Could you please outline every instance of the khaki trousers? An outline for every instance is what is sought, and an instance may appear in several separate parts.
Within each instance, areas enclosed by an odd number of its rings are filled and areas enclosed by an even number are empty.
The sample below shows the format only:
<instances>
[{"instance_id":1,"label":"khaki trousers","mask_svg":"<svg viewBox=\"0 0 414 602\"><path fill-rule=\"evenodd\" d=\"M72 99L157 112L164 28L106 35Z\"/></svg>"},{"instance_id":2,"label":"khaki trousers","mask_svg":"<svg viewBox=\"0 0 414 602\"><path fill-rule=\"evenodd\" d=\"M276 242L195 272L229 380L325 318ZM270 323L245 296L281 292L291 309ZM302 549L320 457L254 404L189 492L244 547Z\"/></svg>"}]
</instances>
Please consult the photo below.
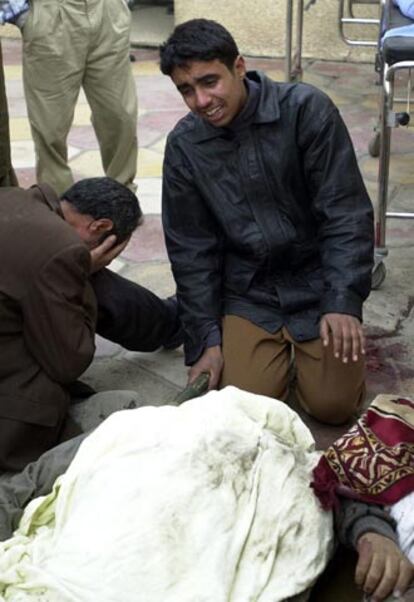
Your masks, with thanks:
<instances>
[{"instance_id":1,"label":"khaki trousers","mask_svg":"<svg viewBox=\"0 0 414 602\"><path fill-rule=\"evenodd\" d=\"M344 363L334 357L331 346L324 348L320 339L299 343L293 340L285 327L272 334L245 319L228 314L223 320L223 344L224 366L220 386L233 385L251 392L285 400L289 392L289 375L293 354L296 371L296 395L303 408L311 415L323 422L331 424L339 424L347 421L360 407L365 395L364 374L364 362L362 358L357 362Z\"/></svg>"},{"instance_id":2,"label":"khaki trousers","mask_svg":"<svg viewBox=\"0 0 414 602\"><path fill-rule=\"evenodd\" d=\"M38 182L47 182L61 195L73 182L72 172L68 166L67 137L73 121L75 105L82 87L92 111L92 121L100 148L103 168L107 175L132 188L137 166L137 102L135 86L129 59L130 12L124 0L33 0L22 30L23 40L23 79L28 112L36 154L36 170Z\"/></svg>"}]
</instances>

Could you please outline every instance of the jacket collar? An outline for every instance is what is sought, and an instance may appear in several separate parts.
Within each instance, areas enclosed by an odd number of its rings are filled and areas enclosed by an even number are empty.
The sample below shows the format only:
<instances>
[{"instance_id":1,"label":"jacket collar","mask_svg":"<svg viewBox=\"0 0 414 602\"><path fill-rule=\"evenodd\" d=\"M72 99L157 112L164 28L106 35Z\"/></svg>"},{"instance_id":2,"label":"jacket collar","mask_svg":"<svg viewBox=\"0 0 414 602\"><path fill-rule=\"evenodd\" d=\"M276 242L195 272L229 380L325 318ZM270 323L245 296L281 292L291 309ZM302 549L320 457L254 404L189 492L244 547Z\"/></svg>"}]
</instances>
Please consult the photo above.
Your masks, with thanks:
<instances>
[{"instance_id":1,"label":"jacket collar","mask_svg":"<svg viewBox=\"0 0 414 602\"><path fill-rule=\"evenodd\" d=\"M278 120L280 116L279 93L277 85L260 71L250 71L245 75L249 79L255 81L260 84L260 95L258 105L253 119L253 123L270 123ZM193 122L194 126L189 135L192 141L196 143L206 141L210 139L227 136L228 132L227 128L215 127L210 124L197 115L193 115Z\"/></svg>"},{"instance_id":2,"label":"jacket collar","mask_svg":"<svg viewBox=\"0 0 414 602\"><path fill-rule=\"evenodd\" d=\"M58 196L54 190L47 184L41 183L43 184L37 184L31 187L38 190L41 202L48 206L53 212L57 213L60 217L64 218L61 208L60 204L60 200Z\"/></svg>"}]
</instances>

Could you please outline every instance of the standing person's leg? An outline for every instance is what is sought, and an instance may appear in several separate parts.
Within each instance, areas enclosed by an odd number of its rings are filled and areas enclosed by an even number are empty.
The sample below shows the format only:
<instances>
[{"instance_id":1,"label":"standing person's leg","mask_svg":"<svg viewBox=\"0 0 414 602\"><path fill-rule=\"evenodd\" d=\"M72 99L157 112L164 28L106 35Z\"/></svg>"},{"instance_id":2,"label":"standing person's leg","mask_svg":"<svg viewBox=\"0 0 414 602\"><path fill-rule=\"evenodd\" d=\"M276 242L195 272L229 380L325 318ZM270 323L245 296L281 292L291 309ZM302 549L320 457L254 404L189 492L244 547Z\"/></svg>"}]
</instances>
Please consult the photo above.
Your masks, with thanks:
<instances>
[{"instance_id":1,"label":"standing person's leg","mask_svg":"<svg viewBox=\"0 0 414 602\"><path fill-rule=\"evenodd\" d=\"M91 276L90 280L98 301L98 312L97 333L102 336L130 350L148 352L153 351L162 346L173 348L179 346L183 340L183 335L177 311L177 302L173 299L161 299L147 289L114 273L107 269L102 269Z\"/></svg>"},{"instance_id":2,"label":"standing person's leg","mask_svg":"<svg viewBox=\"0 0 414 602\"><path fill-rule=\"evenodd\" d=\"M290 339L294 345L297 379L296 392L298 399L302 406L308 413L322 422L330 424L341 424L348 420L358 411L365 397L365 363L362 356L357 362L350 361L345 365L341 360L334 357L332 346L323 347L321 339L316 339L302 343L294 342L286 330L286 337Z\"/></svg>"},{"instance_id":3,"label":"standing person's leg","mask_svg":"<svg viewBox=\"0 0 414 602\"><path fill-rule=\"evenodd\" d=\"M84 3L80 1L59 2L59 0L37 0L31 4L31 8L22 31L23 39L23 78L28 114L37 156L36 174L39 182L46 182L60 194L70 187L73 182L72 173L67 164L67 136L73 120L75 106L81 85L88 43L89 29L87 14L84 9Z\"/></svg>"},{"instance_id":4,"label":"standing person's leg","mask_svg":"<svg viewBox=\"0 0 414 602\"><path fill-rule=\"evenodd\" d=\"M272 334L243 318L232 315L226 315L223 320L223 346L224 366L219 388L229 385L233 385L250 392L277 398L282 400L286 399L288 392L289 370L291 354L291 343L285 339L281 330Z\"/></svg>"},{"instance_id":5,"label":"standing person's leg","mask_svg":"<svg viewBox=\"0 0 414 602\"><path fill-rule=\"evenodd\" d=\"M129 58L130 41L130 12L124 0L88 0L88 4L91 8L91 18L95 33L93 46L88 55L87 67L83 84L86 95L92 110L92 120L99 143L104 171L106 175L133 189L133 182L137 167L137 96Z\"/></svg>"}]
</instances>

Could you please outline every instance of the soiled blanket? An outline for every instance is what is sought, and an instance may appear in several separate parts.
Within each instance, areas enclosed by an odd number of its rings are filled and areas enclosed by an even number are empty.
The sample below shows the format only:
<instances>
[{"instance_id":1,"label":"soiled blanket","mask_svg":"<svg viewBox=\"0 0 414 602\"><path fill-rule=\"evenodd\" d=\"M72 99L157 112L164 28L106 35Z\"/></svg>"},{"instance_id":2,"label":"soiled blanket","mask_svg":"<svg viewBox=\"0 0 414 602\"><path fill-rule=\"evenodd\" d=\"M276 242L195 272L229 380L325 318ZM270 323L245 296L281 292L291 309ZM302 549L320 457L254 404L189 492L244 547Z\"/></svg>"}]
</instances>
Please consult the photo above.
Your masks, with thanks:
<instances>
[{"instance_id":1,"label":"soiled blanket","mask_svg":"<svg viewBox=\"0 0 414 602\"><path fill-rule=\"evenodd\" d=\"M51 494L30 503L14 536L0 545L0 600L23 602L277 602L303 591L311 585L326 565L332 546L332 519L330 513L322 511L309 485L312 471L319 458L309 431L296 414L283 403L229 387L176 407L146 407L114 414L83 442L67 472L58 479Z\"/></svg>"}]
</instances>

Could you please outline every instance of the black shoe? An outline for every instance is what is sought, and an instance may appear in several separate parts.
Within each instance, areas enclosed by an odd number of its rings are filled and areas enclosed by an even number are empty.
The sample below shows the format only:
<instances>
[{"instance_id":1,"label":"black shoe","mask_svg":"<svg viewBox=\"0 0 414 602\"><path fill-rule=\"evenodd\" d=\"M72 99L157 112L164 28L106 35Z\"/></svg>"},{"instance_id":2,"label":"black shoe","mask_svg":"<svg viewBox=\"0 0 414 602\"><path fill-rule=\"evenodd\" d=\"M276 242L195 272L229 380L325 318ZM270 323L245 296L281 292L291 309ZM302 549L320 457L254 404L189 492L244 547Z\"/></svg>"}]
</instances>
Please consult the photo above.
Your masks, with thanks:
<instances>
[{"instance_id":1,"label":"black shoe","mask_svg":"<svg viewBox=\"0 0 414 602\"><path fill-rule=\"evenodd\" d=\"M178 329L173 334L173 335L168 338L166 342L164 342L163 347L166 350L173 350L179 347L183 344L184 340L184 334L180 324Z\"/></svg>"},{"instance_id":2,"label":"black shoe","mask_svg":"<svg viewBox=\"0 0 414 602\"><path fill-rule=\"evenodd\" d=\"M80 401L89 397L95 394L96 392L91 386L80 380L77 380L71 383L66 387L71 397L73 403Z\"/></svg>"},{"instance_id":3,"label":"black shoe","mask_svg":"<svg viewBox=\"0 0 414 602\"><path fill-rule=\"evenodd\" d=\"M84 432L80 424L74 420L69 414L65 419L61 431L59 435L58 443L62 443L78 436Z\"/></svg>"}]
</instances>

